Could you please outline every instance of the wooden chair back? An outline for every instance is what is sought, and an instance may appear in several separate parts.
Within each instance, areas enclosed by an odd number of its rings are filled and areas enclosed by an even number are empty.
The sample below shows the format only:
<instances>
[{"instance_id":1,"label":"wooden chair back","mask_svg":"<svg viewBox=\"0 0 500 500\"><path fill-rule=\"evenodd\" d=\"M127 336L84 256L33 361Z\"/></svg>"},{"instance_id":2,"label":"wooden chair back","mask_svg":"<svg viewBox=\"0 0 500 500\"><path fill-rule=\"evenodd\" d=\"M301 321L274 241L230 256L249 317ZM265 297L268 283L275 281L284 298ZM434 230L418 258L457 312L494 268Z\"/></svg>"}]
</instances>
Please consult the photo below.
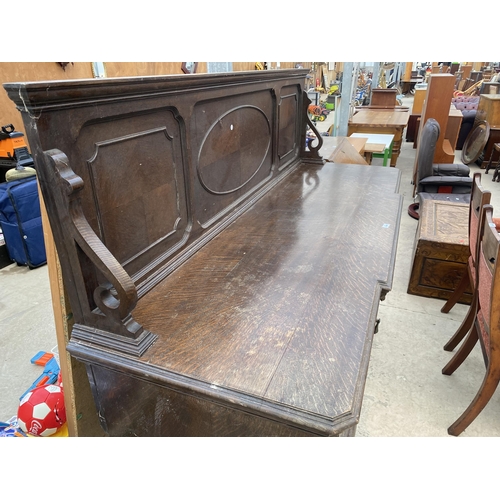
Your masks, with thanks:
<instances>
[{"instance_id":1,"label":"wooden chair back","mask_svg":"<svg viewBox=\"0 0 500 500\"><path fill-rule=\"evenodd\" d=\"M493 219L493 208L487 204L484 208L485 221L483 237L479 246L479 252L477 265L478 273L478 298L479 304L476 322L486 364L490 364L492 349L500 350L500 264L500 237Z\"/></svg>"},{"instance_id":2,"label":"wooden chair back","mask_svg":"<svg viewBox=\"0 0 500 500\"><path fill-rule=\"evenodd\" d=\"M483 230L484 214L482 210L485 205L490 203L491 197L491 192L484 189L481 183L481 172L476 172L473 177L469 214L469 228L468 232L470 255L468 261L468 267L462 278L440 311L447 314L461 298L463 294L467 289L471 289L473 295L470 307L460 327L445 345L444 349L451 352L462 340L467 334L471 327L474 320L478 304L477 299L477 291L478 273L476 264L478 259L479 251L479 244Z\"/></svg>"},{"instance_id":3,"label":"wooden chair back","mask_svg":"<svg viewBox=\"0 0 500 500\"><path fill-rule=\"evenodd\" d=\"M468 234L469 238L469 245L472 262L469 263L475 265L478 259L479 251L480 234L482 230L481 219L481 211L483 207L491 202L491 192L484 189L481 183L481 172L476 172L473 176L473 184L471 194L469 217L469 230Z\"/></svg>"}]
</instances>

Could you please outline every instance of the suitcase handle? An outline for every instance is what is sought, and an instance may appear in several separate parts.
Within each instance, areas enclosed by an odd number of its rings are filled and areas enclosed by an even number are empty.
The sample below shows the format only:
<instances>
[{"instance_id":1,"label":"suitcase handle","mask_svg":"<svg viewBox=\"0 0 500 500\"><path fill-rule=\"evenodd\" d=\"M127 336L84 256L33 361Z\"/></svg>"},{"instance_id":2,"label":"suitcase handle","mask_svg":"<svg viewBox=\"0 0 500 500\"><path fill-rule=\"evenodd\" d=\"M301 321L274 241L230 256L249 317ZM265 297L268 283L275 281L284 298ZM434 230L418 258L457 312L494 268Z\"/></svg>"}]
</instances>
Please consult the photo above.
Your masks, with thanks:
<instances>
[{"instance_id":1,"label":"suitcase handle","mask_svg":"<svg viewBox=\"0 0 500 500\"><path fill-rule=\"evenodd\" d=\"M8 134L12 133L15 129L12 123L7 125L1 127L1 128L4 133Z\"/></svg>"}]
</instances>

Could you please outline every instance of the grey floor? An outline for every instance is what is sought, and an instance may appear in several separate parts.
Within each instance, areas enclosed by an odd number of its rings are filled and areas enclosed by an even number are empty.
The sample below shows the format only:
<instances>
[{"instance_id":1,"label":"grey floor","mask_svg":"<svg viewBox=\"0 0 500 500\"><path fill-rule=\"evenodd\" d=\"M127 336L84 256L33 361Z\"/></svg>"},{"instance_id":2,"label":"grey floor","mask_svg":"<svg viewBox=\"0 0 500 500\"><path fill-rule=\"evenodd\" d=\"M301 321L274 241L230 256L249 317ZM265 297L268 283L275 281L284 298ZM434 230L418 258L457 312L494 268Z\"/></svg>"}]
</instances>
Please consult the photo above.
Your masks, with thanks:
<instances>
[{"instance_id":1,"label":"grey floor","mask_svg":"<svg viewBox=\"0 0 500 500\"><path fill-rule=\"evenodd\" d=\"M459 326L467 310L467 306L457 304L447 316L439 312L444 301L410 295L406 292L410 273L412 252L417 224L405 211L412 201L413 186L411 182L415 153L412 143L403 142L402 150L396 166L402 173L400 191L404 198L393 288L379 308L380 328L375 336L360 420L357 431L358 437L448 437L447 428L467 407L480 385L484 374L484 365L479 345L453 376L442 376L441 369L453 355L441 348ZM47 266L32 270L12 264L0 270L0 421L7 421L16 414L19 398L41 373L41 368L31 364L30 359L39 351L53 352L57 355L56 340ZM498 391L483 411L461 436L500 436L500 391ZM491 173L486 176L483 171L483 186L492 191L492 204L500 207L500 183L491 182ZM320 131L327 130L333 117L332 112L327 121L317 124ZM403 103L411 106L412 98L408 96ZM474 164L472 171L480 170ZM456 156L459 163L460 152Z\"/></svg>"}]
</instances>

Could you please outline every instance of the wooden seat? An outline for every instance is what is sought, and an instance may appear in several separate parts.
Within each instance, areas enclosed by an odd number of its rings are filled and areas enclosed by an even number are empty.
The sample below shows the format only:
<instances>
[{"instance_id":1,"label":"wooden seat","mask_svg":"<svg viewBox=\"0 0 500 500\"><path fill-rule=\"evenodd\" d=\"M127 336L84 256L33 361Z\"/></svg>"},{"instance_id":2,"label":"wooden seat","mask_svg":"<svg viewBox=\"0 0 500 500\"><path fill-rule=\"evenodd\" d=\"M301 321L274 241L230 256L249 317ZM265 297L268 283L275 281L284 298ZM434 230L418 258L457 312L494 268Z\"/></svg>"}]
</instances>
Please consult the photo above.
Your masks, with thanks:
<instances>
[{"instance_id":1,"label":"wooden seat","mask_svg":"<svg viewBox=\"0 0 500 500\"><path fill-rule=\"evenodd\" d=\"M479 339L486 367L486 372L482 384L472 402L459 418L448 428L448 433L457 436L463 432L474 420L484 408L494 393L500 380L500 268L498 264L500 257L500 238L492 216L494 208L490 205L485 205L482 211L481 218L484 222L484 233L481 240L477 263L477 278L478 300L472 328L457 352L441 372L446 375L451 375L460 366L470 353Z\"/></svg>"},{"instance_id":2,"label":"wooden seat","mask_svg":"<svg viewBox=\"0 0 500 500\"><path fill-rule=\"evenodd\" d=\"M481 182L481 173L474 173L469 213L469 232L468 230L470 254L468 261L467 272L464 273L460 281L452 294L443 306L441 310L442 313L448 313L460 299L467 289L472 289L473 295L472 302L466 315L461 325L449 341L445 344L444 349L447 351L452 351L466 335L472 326L477 306L476 275L476 263L479 250L480 232L482 229L480 222L481 209L485 204L489 204L491 199L491 192L483 189Z\"/></svg>"}]
</instances>

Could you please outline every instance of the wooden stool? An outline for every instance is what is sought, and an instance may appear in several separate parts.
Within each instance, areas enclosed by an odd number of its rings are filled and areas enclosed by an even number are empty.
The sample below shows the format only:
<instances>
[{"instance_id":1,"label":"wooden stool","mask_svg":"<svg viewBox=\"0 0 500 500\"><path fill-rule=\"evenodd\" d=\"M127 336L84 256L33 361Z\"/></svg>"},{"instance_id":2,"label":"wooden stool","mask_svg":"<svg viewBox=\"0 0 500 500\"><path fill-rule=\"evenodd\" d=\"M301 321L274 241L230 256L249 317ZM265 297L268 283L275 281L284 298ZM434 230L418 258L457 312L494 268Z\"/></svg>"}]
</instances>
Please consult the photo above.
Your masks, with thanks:
<instances>
[{"instance_id":1,"label":"wooden stool","mask_svg":"<svg viewBox=\"0 0 500 500\"><path fill-rule=\"evenodd\" d=\"M494 143L489 161L485 171L485 173L489 173L488 172L492 166L493 156L495 152L496 152L500 153L500 143ZM495 182L500 182L500 155L499 155L492 179Z\"/></svg>"}]
</instances>

